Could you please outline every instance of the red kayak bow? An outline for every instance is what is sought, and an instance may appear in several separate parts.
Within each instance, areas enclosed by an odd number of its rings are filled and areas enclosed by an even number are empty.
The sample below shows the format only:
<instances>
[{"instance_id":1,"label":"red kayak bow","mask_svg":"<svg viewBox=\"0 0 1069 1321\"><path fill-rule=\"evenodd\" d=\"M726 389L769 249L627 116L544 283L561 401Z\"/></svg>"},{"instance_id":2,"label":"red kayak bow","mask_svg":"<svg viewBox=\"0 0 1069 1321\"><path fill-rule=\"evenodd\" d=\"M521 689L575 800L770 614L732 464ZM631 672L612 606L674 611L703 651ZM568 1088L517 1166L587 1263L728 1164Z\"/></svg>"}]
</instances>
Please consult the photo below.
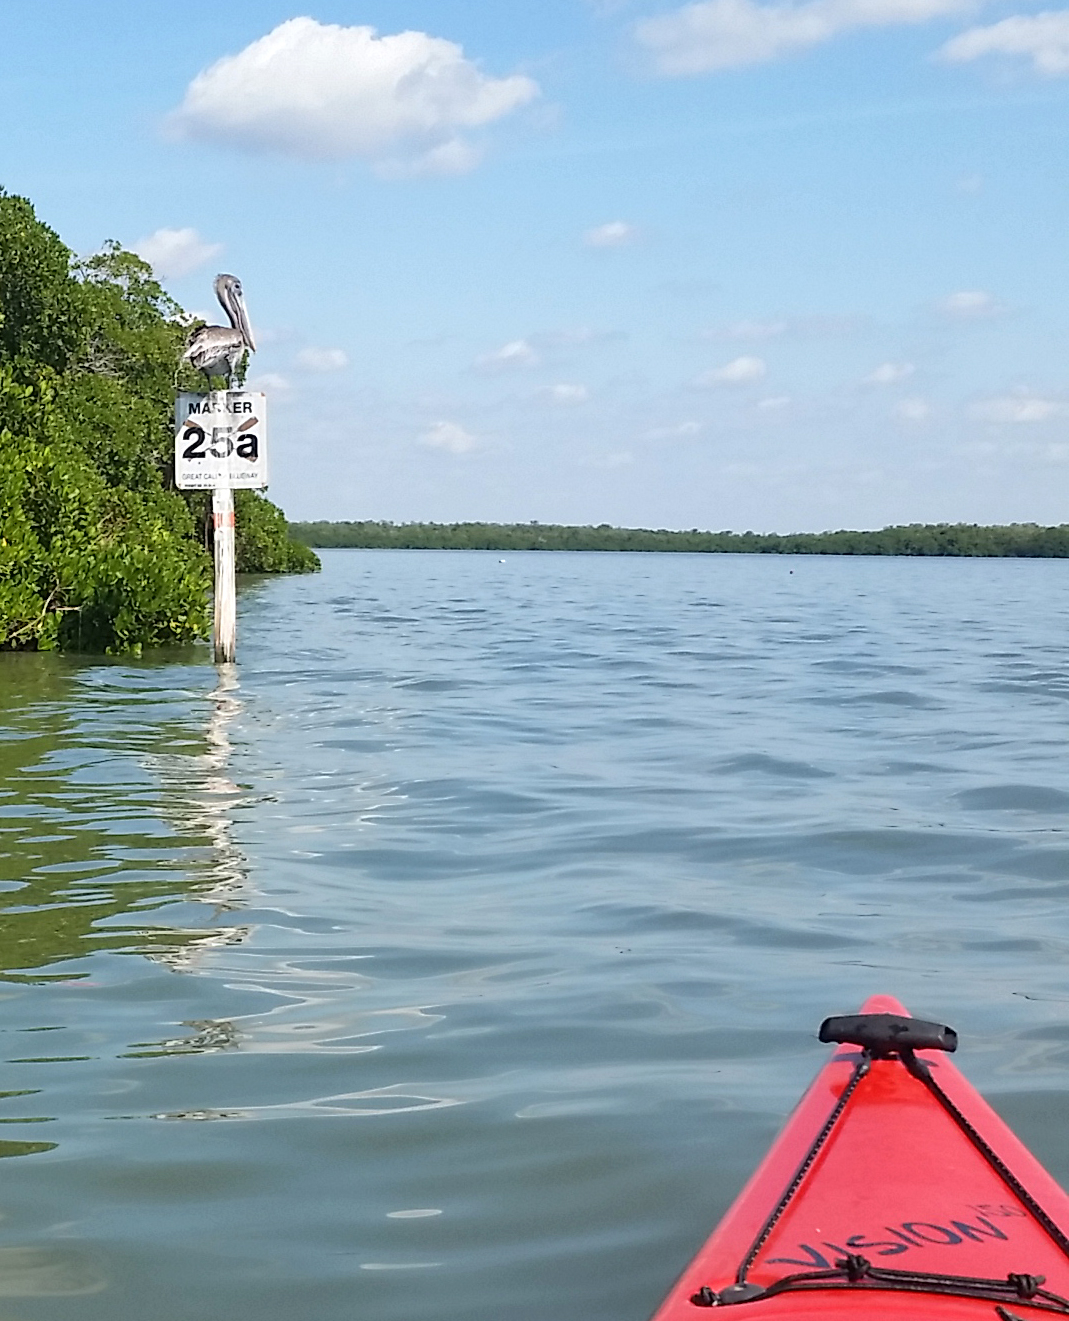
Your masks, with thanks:
<instances>
[{"instance_id":1,"label":"red kayak bow","mask_svg":"<svg viewBox=\"0 0 1069 1321\"><path fill-rule=\"evenodd\" d=\"M868 1000L860 1015L827 1019L820 1039L840 1046L816 1078L759 1167L652 1321L700 1321L707 1307L737 1307L732 1321L789 1321L864 1317L868 1321L1033 1321L1053 1315L1069 1317L1069 1197L948 1060L958 1041L952 1029L912 1018L896 1000L882 995Z\"/></svg>"}]
</instances>

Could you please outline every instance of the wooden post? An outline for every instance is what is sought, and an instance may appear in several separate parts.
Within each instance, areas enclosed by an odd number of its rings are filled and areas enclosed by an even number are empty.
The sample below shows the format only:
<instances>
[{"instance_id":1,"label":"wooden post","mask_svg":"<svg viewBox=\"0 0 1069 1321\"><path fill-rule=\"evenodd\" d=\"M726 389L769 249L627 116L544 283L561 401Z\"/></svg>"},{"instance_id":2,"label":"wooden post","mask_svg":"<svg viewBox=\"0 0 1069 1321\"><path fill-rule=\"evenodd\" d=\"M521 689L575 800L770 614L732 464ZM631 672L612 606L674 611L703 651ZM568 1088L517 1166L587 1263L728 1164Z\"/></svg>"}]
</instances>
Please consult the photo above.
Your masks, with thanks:
<instances>
[{"instance_id":1,"label":"wooden post","mask_svg":"<svg viewBox=\"0 0 1069 1321\"><path fill-rule=\"evenodd\" d=\"M215 578L214 585L214 654L216 663L232 663L236 658L236 592L235 569L235 519L233 493L230 486L215 486L212 499L214 531Z\"/></svg>"},{"instance_id":2,"label":"wooden post","mask_svg":"<svg viewBox=\"0 0 1069 1321\"><path fill-rule=\"evenodd\" d=\"M203 393L179 392L176 403L175 479L178 490L212 491L215 572L214 595L214 654L216 663L229 664L236 660L236 563L234 489L263 489L267 486L266 399L262 392L233 390Z\"/></svg>"}]
</instances>

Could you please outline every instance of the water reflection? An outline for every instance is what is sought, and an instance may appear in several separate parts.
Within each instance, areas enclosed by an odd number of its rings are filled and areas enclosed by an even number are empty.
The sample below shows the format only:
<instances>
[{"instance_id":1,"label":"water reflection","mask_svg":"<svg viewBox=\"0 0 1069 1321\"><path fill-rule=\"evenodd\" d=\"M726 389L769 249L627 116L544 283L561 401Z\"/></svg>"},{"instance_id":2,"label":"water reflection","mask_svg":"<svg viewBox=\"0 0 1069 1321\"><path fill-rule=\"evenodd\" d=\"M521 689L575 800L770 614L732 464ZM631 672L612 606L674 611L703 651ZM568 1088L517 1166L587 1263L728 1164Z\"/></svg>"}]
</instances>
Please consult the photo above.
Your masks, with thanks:
<instances>
[{"instance_id":1,"label":"water reflection","mask_svg":"<svg viewBox=\"0 0 1069 1321\"><path fill-rule=\"evenodd\" d=\"M3 1062L0 1137L13 1140L0 1184L0 1246L42 1254L0 1259L0 1318L6 1287L24 1289L24 1321L67 1321L74 1290L106 1278L108 1289L76 1299L78 1321L173 1321L225 1314L228 1320L492 1321L501 1314L642 1321L747 1174L816 1065L815 1023L880 988L961 1029L970 1073L1059 1178L1069 1178L1064 1116L1069 1079L1064 909L1069 851L1059 837L1067 776L1064 641L1069 616L1066 565L825 563L674 557L493 558L339 553L322 578L275 580L245 604L240 681L194 654L158 665L0 658L0 917L5 935L42 933L16 954L0 946ZM76 1259L45 1251L78 1247L92 1268L83 1280Z\"/></svg>"},{"instance_id":2,"label":"water reflection","mask_svg":"<svg viewBox=\"0 0 1069 1321\"><path fill-rule=\"evenodd\" d=\"M242 907L248 900L249 864L233 837L234 813L247 799L230 774L233 755L231 727L242 711L236 665L224 664L216 667L217 685L208 695L210 712L204 736L205 750L187 766L186 759L165 753L154 758L154 767L164 785L173 784L182 828L210 840L210 856L200 870L197 888L198 901L211 907L214 930L190 942L155 951L150 955L178 971L189 971L213 948L241 943L248 935L248 926L218 924L220 915ZM205 1040L227 1035L224 1031L206 1034ZM186 1039L182 1049L194 1049L193 1038ZM186 1024L200 1030L203 1024ZM217 1043L203 1048L219 1049Z\"/></svg>"},{"instance_id":3,"label":"water reflection","mask_svg":"<svg viewBox=\"0 0 1069 1321\"><path fill-rule=\"evenodd\" d=\"M29 1246L0 1247L0 1297L14 1298L68 1296L92 1294L105 1289L107 1281L97 1267L82 1254L65 1248Z\"/></svg>"},{"instance_id":4,"label":"water reflection","mask_svg":"<svg viewBox=\"0 0 1069 1321\"><path fill-rule=\"evenodd\" d=\"M404 1090L403 1085L397 1085L285 1103L226 1109L163 1112L152 1115L153 1119L177 1120L234 1119L247 1120L322 1117L338 1117L383 1116L443 1109L463 1105L465 1100L456 1097L438 1096Z\"/></svg>"},{"instance_id":5,"label":"water reflection","mask_svg":"<svg viewBox=\"0 0 1069 1321\"><path fill-rule=\"evenodd\" d=\"M240 709L234 674L220 674L206 728L197 729L189 691L161 704L159 684L152 675L118 666L79 667L52 655L5 655L0 661L0 980L36 982L86 977L85 968L61 966L107 949L148 954L175 967L190 967L197 949L243 940L246 928L213 924L217 913L236 907L247 879L247 863L231 837L233 807L242 797L226 770L232 753L228 728ZM212 907L205 929L178 929L144 919L147 913L191 896Z\"/></svg>"},{"instance_id":6,"label":"water reflection","mask_svg":"<svg viewBox=\"0 0 1069 1321\"><path fill-rule=\"evenodd\" d=\"M250 928L227 919L248 893L249 862L234 838L234 813L247 799L234 777L232 727L242 709L234 666L87 664L51 655L0 656L0 985L7 982L4 1061L50 1081L110 1058L233 1050L241 1039L230 1021L192 1017L162 1041L132 1047L101 1034L99 1015L108 1000L128 998L129 976L93 960L93 956L139 954L168 973L192 971L210 950L243 942ZM0 1124L12 1126L11 1137L0 1138L0 1158L48 1153L59 1145L18 1127L54 1122L54 1103L28 1106L18 1099L50 1094L52 1087L25 1087L0 1093ZM8 1293L13 1264L0 1258L0 1296ZM25 1282L39 1268L23 1257L15 1274ZM44 996L48 986L67 997L65 1008ZM206 693L203 680L212 676L215 686Z\"/></svg>"},{"instance_id":7,"label":"water reflection","mask_svg":"<svg viewBox=\"0 0 1069 1321\"><path fill-rule=\"evenodd\" d=\"M190 1029L189 1034L154 1042L138 1043L126 1054L130 1058L148 1058L156 1056L203 1053L213 1051L238 1049L241 1044L241 1033L233 1022L226 1020L190 1020L182 1023L182 1027Z\"/></svg>"}]
</instances>

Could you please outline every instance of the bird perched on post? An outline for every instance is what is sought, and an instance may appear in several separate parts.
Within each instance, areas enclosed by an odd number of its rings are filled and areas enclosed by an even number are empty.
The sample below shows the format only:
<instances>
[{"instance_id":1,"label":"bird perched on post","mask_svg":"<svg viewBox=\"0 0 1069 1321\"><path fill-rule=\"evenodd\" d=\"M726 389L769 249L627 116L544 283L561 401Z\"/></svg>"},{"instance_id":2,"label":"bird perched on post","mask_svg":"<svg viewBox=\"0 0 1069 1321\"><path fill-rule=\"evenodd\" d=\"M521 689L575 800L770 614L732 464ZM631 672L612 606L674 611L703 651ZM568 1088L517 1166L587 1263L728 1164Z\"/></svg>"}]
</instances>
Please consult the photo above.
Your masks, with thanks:
<instances>
[{"instance_id":1,"label":"bird perched on post","mask_svg":"<svg viewBox=\"0 0 1069 1321\"><path fill-rule=\"evenodd\" d=\"M230 327L203 325L193 331L181 360L190 362L194 369L205 374L210 392L212 375L220 375L225 365L229 388L234 388L237 368L246 350L254 353L256 348L246 312L241 283L234 275L219 273L214 282L215 293L230 322Z\"/></svg>"}]
</instances>

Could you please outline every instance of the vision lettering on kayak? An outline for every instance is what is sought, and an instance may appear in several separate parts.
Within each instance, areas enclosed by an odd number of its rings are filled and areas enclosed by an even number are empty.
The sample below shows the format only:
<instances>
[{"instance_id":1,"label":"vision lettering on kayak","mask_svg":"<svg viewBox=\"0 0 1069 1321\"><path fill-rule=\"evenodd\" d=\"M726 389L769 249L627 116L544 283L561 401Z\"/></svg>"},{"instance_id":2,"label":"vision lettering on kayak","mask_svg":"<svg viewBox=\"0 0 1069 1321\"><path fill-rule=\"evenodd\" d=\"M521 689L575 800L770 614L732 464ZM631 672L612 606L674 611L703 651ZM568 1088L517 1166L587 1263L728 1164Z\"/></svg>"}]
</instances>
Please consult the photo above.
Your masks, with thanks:
<instances>
[{"instance_id":1,"label":"vision lettering on kayak","mask_svg":"<svg viewBox=\"0 0 1069 1321\"><path fill-rule=\"evenodd\" d=\"M985 1203L983 1204L970 1204L970 1209L991 1217L1027 1217L1027 1212L1020 1208L1005 1204L995 1204Z\"/></svg>"},{"instance_id":2,"label":"vision lettering on kayak","mask_svg":"<svg viewBox=\"0 0 1069 1321\"><path fill-rule=\"evenodd\" d=\"M1011 1207L992 1207L984 1214L974 1213L970 1219L951 1219L948 1225L916 1220L902 1222L897 1226L884 1226L883 1231L892 1237L879 1239L859 1233L846 1238L845 1245L823 1240L820 1245L827 1253L807 1243L798 1243L799 1257L771 1257L767 1264L785 1264L807 1268L830 1269L836 1259L864 1250L874 1252L879 1256L895 1256L915 1248L923 1248L930 1245L953 1246L968 1242L986 1244L993 1240L1007 1241L1009 1235L991 1221L990 1217L1027 1215Z\"/></svg>"}]
</instances>

